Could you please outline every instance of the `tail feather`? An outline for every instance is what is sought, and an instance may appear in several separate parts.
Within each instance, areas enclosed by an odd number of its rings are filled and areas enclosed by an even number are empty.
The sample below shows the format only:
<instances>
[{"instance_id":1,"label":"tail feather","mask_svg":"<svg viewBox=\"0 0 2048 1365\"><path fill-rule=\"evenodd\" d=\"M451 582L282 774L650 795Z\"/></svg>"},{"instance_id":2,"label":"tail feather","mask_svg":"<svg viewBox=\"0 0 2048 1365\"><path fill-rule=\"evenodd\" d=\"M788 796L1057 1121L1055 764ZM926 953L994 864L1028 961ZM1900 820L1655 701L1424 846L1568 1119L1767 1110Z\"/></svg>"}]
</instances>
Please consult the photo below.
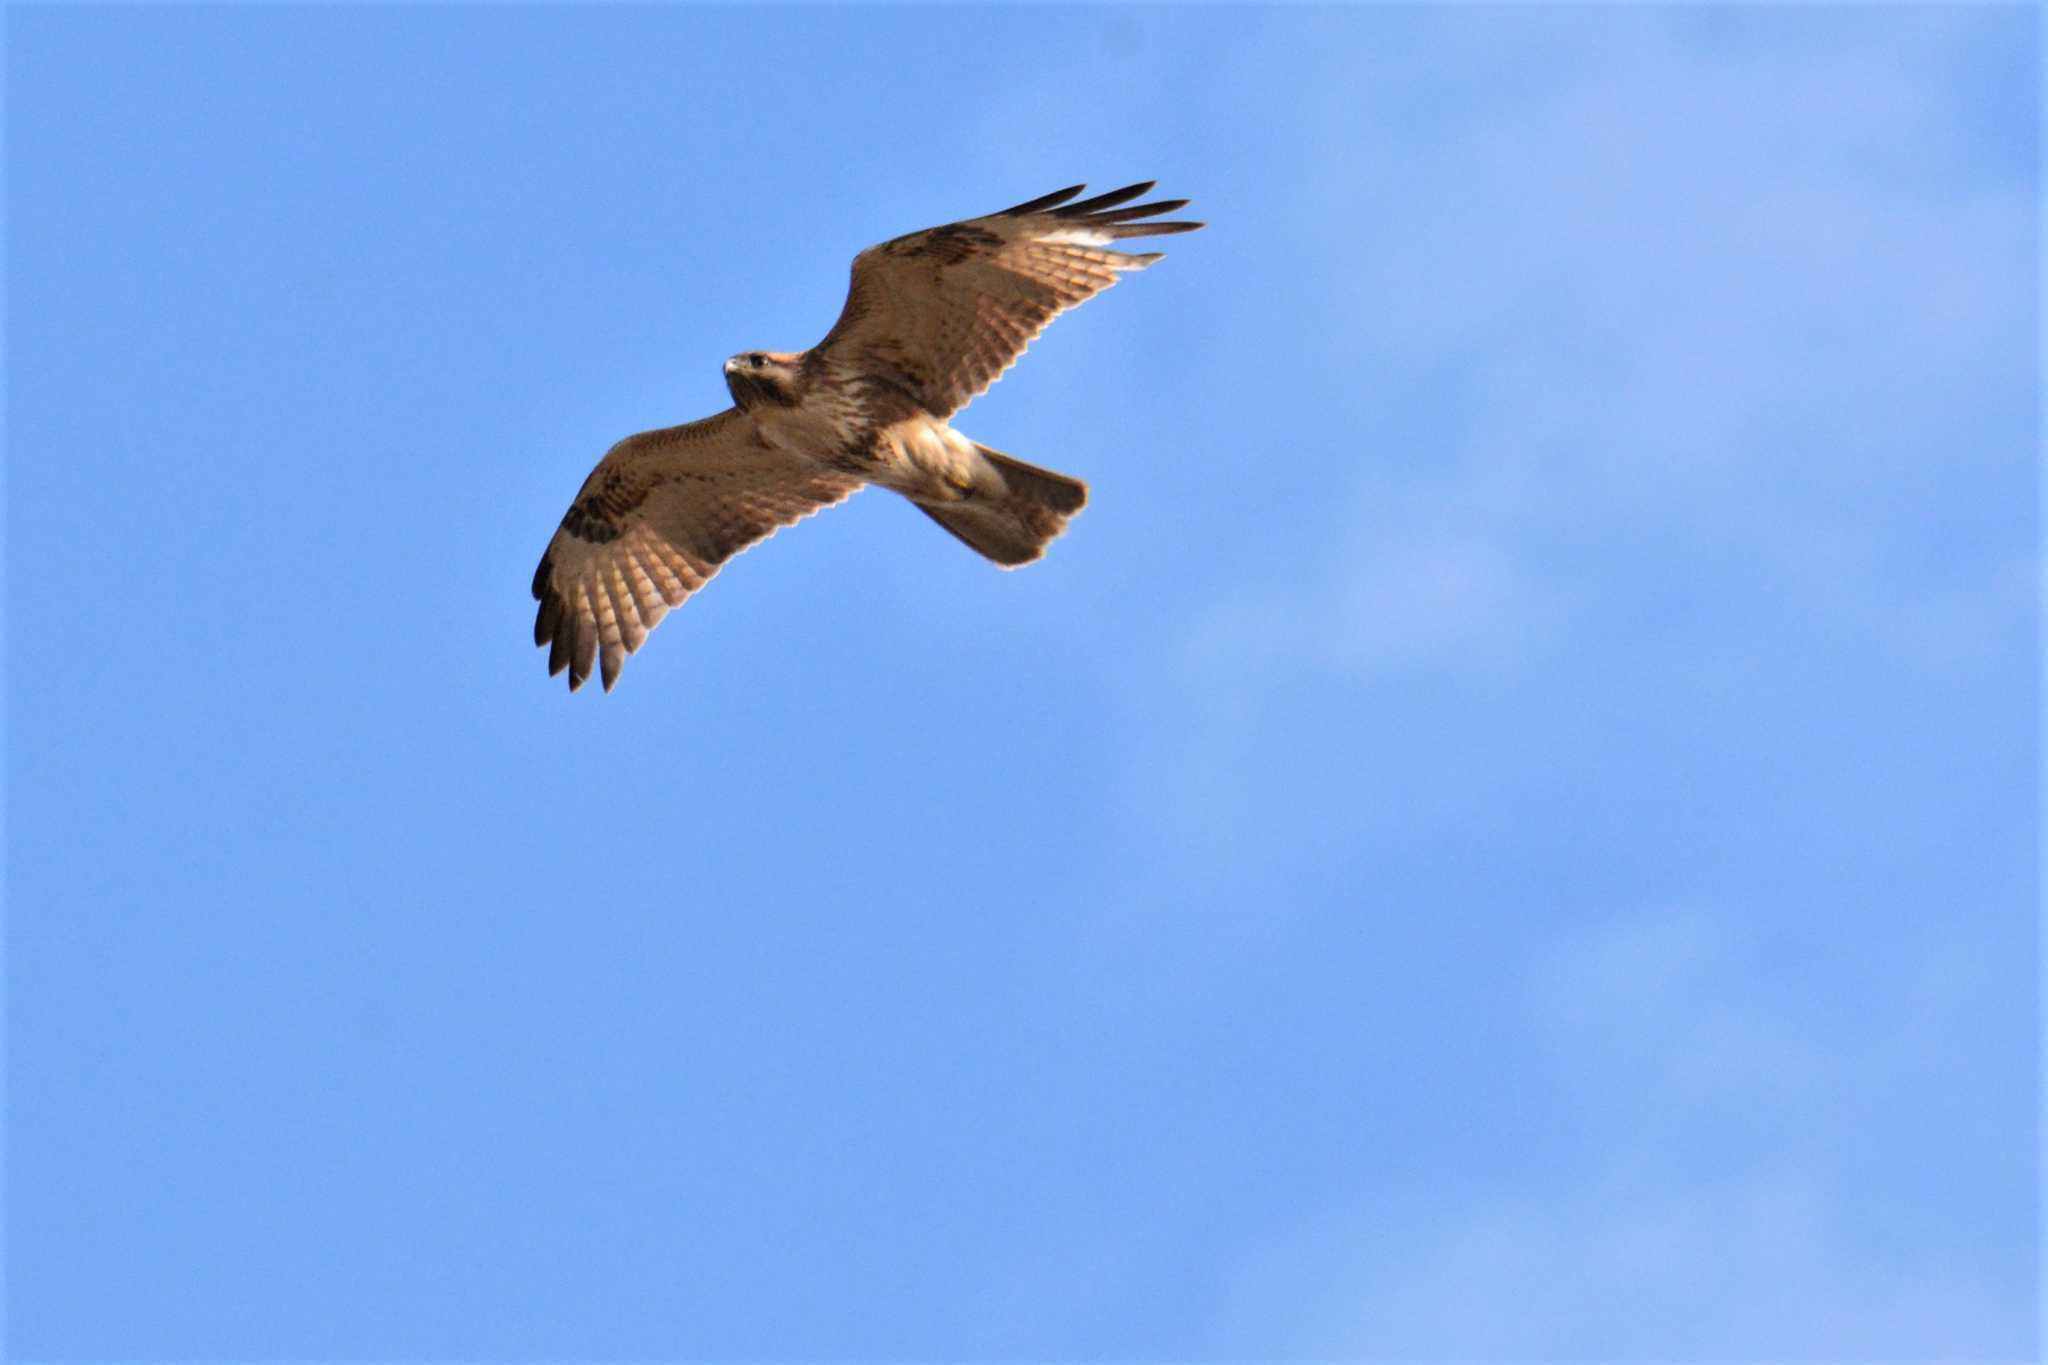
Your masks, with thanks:
<instances>
[{"instance_id":1,"label":"tail feather","mask_svg":"<svg viewBox=\"0 0 2048 1365\"><path fill-rule=\"evenodd\" d=\"M1066 529L1067 522L1087 504L1086 483L1027 463L981 445L976 449L1001 476L1004 492L991 496L979 488L968 498L943 503L918 501L916 505L956 538L1003 568L1015 567L1041 558L1047 544Z\"/></svg>"}]
</instances>

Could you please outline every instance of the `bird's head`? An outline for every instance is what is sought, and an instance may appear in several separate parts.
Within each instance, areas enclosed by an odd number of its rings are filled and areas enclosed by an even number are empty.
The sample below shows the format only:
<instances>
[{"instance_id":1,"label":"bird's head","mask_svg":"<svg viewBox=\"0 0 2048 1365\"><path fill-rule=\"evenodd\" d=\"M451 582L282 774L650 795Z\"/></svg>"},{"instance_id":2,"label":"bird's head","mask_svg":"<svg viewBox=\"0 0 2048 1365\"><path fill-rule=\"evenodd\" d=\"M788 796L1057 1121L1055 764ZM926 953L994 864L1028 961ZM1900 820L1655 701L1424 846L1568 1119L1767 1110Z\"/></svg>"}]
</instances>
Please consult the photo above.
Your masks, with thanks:
<instances>
[{"instance_id":1,"label":"bird's head","mask_svg":"<svg viewBox=\"0 0 2048 1365\"><path fill-rule=\"evenodd\" d=\"M785 353L753 351L735 355L726 361L723 368L726 381L735 403L743 409L751 409L765 405L790 406L797 402L798 358Z\"/></svg>"}]
</instances>

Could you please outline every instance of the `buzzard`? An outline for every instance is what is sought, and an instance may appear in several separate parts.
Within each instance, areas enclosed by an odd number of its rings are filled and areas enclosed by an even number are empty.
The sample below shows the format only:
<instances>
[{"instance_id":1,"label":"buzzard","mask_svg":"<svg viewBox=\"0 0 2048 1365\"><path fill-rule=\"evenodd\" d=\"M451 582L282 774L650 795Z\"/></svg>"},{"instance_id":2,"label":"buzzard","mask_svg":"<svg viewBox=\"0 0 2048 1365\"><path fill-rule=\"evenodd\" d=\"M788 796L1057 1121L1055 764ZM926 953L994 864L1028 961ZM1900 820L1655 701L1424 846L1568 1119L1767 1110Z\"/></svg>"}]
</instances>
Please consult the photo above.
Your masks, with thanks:
<instances>
[{"instance_id":1,"label":"buzzard","mask_svg":"<svg viewBox=\"0 0 2048 1365\"><path fill-rule=\"evenodd\" d=\"M1036 560L1086 502L1086 484L985 447L951 429L947 420L993 384L1053 318L1161 257L1108 249L1122 239L1195 230L1201 222L1155 220L1188 200L1129 204L1154 188L1145 182L1072 203L1086 186L1070 187L999 212L899 237L858 254L842 315L820 343L801 353L746 351L724 362L733 407L698 422L631 435L611 448L585 481L541 559L533 579L536 645L548 647L550 676L566 671L572 692L598 667L607 692L654 626L740 550L872 483L902 494L970 548L1006 569Z\"/></svg>"}]
</instances>

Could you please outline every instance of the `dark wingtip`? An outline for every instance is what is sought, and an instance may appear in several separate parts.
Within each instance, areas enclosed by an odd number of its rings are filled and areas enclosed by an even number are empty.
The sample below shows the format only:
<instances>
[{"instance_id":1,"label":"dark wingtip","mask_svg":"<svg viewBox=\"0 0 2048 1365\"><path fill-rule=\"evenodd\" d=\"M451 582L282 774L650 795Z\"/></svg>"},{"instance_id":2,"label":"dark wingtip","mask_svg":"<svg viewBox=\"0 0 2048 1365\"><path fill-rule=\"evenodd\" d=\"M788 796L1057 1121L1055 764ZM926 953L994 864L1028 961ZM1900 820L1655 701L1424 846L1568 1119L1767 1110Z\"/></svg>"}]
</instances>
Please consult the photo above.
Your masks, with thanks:
<instances>
[{"instance_id":1,"label":"dark wingtip","mask_svg":"<svg viewBox=\"0 0 2048 1365\"><path fill-rule=\"evenodd\" d=\"M1158 182L1149 180L1120 188L1058 209L1055 216L1063 217L1083 215L1122 204L1151 191Z\"/></svg>"},{"instance_id":2,"label":"dark wingtip","mask_svg":"<svg viewBox=\"0 0 2048 1365\"><path fill-rule=\"evenodd\" d=\"M1112 236L1120 238L1173 234L1198 230L1208 226L1204 221L1168 221L1164 222L1144 222L1119 225L1111 229Z\"/></svg>"},{"instance_id":3,"label":"dark wingtip","mask_svg":"<svg viewBox=\"0 0 2048 1365\"><path fill-rule=\"evenodd\" d=\"M1068 187L1001 211L996 216L1021 216L1046 209L1063 203L1083 191L1086 187L1084 183Z\"/></svg>"},{"instance_id":4,"label":"dark wingtip","mask_svg":"<svg viewBox=\"0 0 2048 1365\"><path fill-rule=\"evenodd\" d=\"M538 647L548 644L557 632L561 616L561 602L559 597L551 593L545 593L540 596L535 616L533 631L534 644Z\"/></svg>"},{"instance_id":5,"label":"dark wingtip","mask_svg":"<svg viewBox=\"0 0 2048 1365\"><path fill-rule=\"evenodd\" d=\"M1183 199L1158 200L1147 203L1095 213L1091 217L1094 222L1104 224L1124 222L1174 211L1185 207L1191 200Z\"/></svg>"}]
</instances>

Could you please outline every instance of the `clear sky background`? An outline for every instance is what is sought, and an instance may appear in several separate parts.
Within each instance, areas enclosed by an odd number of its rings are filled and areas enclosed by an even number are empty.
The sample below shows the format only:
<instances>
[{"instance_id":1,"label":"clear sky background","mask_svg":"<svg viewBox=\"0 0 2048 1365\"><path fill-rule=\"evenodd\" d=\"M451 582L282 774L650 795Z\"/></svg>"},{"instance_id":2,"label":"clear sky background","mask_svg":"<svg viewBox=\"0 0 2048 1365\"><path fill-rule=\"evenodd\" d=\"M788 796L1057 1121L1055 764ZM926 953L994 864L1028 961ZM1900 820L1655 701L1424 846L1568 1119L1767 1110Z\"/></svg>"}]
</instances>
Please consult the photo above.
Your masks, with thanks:
<instances>
[{"instance_id":1,"label":"clear sky background","mask_svg":"<svg viewBox=\"0 0 2048 1365\"><path fill-rule=\"evenodd\" d=\"M8 8L7 13L7 1347L15 1359L2027 1358L2038 1348L2037 14L2026 6L1911 8ZM654 634L613 695L567 694L529 643L531 568L582 477L614 438L724 407L723 357L821 336L861 246L1067 185L1155 178L1213 226L1055 328L959 425L984 442L1091 480L1094 502L1041 565L999 574L892 497L870 493L745 556Z\"/></svg>"}]
</instances>

